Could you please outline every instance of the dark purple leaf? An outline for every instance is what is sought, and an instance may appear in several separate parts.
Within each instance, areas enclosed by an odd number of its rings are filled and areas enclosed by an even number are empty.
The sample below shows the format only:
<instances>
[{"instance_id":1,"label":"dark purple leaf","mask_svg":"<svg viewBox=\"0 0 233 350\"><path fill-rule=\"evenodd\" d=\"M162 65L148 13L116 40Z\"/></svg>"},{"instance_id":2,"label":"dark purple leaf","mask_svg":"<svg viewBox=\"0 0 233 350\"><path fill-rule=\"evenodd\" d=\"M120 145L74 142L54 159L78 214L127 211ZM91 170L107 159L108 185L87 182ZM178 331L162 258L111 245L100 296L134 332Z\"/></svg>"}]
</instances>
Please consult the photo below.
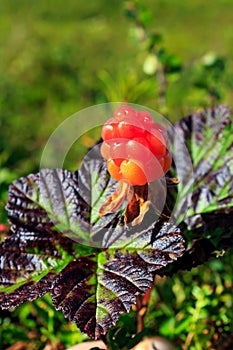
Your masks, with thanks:
<instances>
[{"instance_id":1,"label":"dark purple leaf","mask_svg":"<svg viewBox=\"0 0 233 350\"><path fill-rule=\"evenodd\" d=\"M186 179L185 185L183 189L183 193L178 202L174 214L180 222L179 226L190 244L180 259L160 272L167 274L172 274L181 269L189 269L205 262L211 257L217 257L220 251L224 251L233 247L233 137L233 118L230 110L225 105L221 105L196 114L183 119L175 124L176 137L173 141L175 154L178 155L179 165L181 169L182 178ZM192 173L186 163L186 159L182 155L182 145L185 144L190 154L193 168Z\"/></svg>"},{"instance_id":2,"label":"dark purple leaf","mask_svg":"<svg viewBox=\"0 0 233 350\"><path fill-rule=\"evenodd\" d=\"M175 124L175 129L179 136L178 140L174 140L174 153L178 153L180 144L185 143L192 160L193 172L191 175L189 167L186 167L186 158L181 158L179 166L187 173L183 176L190 179L185 187L190 189L178 204L176 215L179 217L185 207L185 222L191 230L199 229L204 230L208 226L210 220L213 227L213 220L218 228L218 214L224 214L227 221L233 210L233 118L229 109L223 105L208 109L200 113L194 114L180 121Z\"/></svg>"},{"instance_id":3,"label":"dark purple leaf","mask_svg":"<svg viewBox=\"0 0 233 350\"><path fill-rule=\"evenodd\" d=\"M155 272L180 257L184 249L182 236L178 229L160 219L159 224L153 206L150 206L143 219L138 225L131 226L125 224L122 210L99 217L99 210L108 197L115 191L118 184L108 176L106 165L100 157L98 146L85 159L80 169L74 173L59 169L50 170L44 169L38 174L19 179L10 186L7 208L11 225L12 235L0 243L1 262L0 267L0 303L3 308L14 307L28 300L33 300L47 292L51 294L56 308L63 311L64 315L76 323L79 328L93 338L97 338L108 330L117 320L121 313L128 312L136 300L137 295L145 292L152 285ZM128 204L124 203L122 209Z\"/></svg>"},{"instance_id":4,"label":"dark purple leaf","mask_svg":"<svg viewBox=\"0 0 233 350\"><path fill-rule=\"evenodd\" d=\"M80 329L91 337L99 338L101 334L106 332L118 319L121 313L129 312L138 295L144 293L153 283L155 272L159 270L182 255L183 247L183 241L181 237L180 232L177 228L171 226L165 227L158 232L155 242L150 244L151 236L151 232L144 232L139 236L137 241L130 241L124 248L120 249L109 248L109 249L90 256L80 258L68 264L66 268L59 274L55 280L54 287L51 293L53 297L53 302L56 308L63 311L64 315L77 324Z\"/></svg>"}]
</instances>

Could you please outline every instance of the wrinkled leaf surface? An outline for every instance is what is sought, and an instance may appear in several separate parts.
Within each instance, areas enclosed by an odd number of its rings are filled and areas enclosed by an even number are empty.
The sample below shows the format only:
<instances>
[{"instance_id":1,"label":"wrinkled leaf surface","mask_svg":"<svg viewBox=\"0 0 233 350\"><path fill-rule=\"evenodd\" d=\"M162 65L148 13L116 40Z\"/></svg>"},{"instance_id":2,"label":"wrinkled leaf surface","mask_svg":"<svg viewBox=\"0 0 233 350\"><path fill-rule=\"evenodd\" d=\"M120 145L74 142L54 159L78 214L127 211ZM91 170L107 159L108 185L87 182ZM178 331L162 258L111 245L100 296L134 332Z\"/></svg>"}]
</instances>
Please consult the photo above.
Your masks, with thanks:
<instances>
[{"instance_id":1,"label":"wrinkled leaf surface","mask_svg":"<svg viewBox=\"0 0 233 350\"><path fill-rule=\"evenodd\" d=\"M102 204L116 188L117 183L109 177L105 164L101 158L87 156L78 172L72 173L66 170L56 169L42 169L40 173L19 179L12 184L9 191L9 200L7 205L12 234L0 244L1 260L0 289L0 302L3 308L14 307L28 300L33 300L47 292L51 293L55 307L63 312L66 317L75 322L79 328L93 338L97 338L117 321L121 313L128 312L136 300L137 295L145 292L152 285L155 272L182 255L184 248L180 230L171 224L163 222L158 225L155 220L156 216L152 205L142 223L131 228L125 225L122 210L101 217L97 215Z\"/></svg>"}]
</instances>

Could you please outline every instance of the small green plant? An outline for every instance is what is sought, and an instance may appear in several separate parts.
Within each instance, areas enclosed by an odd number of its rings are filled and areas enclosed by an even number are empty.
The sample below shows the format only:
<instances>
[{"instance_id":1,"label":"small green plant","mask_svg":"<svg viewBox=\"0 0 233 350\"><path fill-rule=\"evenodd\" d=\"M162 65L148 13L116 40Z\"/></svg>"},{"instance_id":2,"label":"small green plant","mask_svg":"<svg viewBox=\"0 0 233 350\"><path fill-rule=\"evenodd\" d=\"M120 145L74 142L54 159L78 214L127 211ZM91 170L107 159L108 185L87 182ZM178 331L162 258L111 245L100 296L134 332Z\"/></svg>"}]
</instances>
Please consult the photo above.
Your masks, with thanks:
<instances>
[{"instance_id":1,"label":"small green plant","mask_svg":"<svg viewBox=\"0 0 233 350\"><path fill-rule=\"evenodd\" d=\"M135 45L138 47L138 56L136 62L145 74L143 78L154 94L154 104L159 111L166 115L172 115L176 109L189 105L194 111L199 105L207 107L211 106L224 100L227 94L226 83L226 78L225 74L226 68L226 59L214 52L208 52L188 65L184 62L178 54L171 52L165 43L165 38L155 26L156 21L150 8L139 1L135 0L131 1L125 1L125 14L131 24L130 31L130 36ZM131 94L133 94L134 88L130 87Z\"/></svg>"},{"instance_id":2,"label":"small green plant","mask_svg":"<svg viewBox=\"0 0 233 350\"><path fill-rule=\"evenodd\" d=\"M140 4L138 1L125 1L125 12L128 18L132 21L133 25L131 29L131 34L135 41L140 46L140 51L144 53L144 57L143 70L146 75L155 77L157 82L157 91L156 95L159 110L164 113L167 112L166 105L167 107L166 95L169 82L171 82L178 79L182 70L182 65L181 60L178 56L173 54L168 51L164 44L162 35L158 32L149 29L153 18L153 16L149 8Z\"/></svg>"}]
</instances>

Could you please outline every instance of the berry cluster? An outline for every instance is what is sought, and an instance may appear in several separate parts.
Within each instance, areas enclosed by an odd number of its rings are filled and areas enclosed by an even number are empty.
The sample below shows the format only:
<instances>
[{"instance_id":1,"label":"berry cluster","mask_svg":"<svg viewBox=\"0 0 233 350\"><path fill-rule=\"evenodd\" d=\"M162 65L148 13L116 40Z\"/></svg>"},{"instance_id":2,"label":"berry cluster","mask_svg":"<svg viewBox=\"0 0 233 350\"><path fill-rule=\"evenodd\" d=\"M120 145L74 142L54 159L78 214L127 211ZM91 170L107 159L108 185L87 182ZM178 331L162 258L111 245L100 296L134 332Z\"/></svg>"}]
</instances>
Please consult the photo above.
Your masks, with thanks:
<instances>
[{"instance_id":1,"label":"berry cluster","mask_svg":"<svg viewBox=\"0 0 233 350\"><path fill-rule=\"evenodd\" d=\"M111 118L103 125L102 132L102 138L104 141L101 146L101 154L106 160L109 173L115 180L127 180L132 186L140 185L144 185L148 182L151 182L163 176L169 169L171 165L171 156L169 150L167 133L163 126L154 122L149 112L145 111L138 112L129 106L120 106L115 112L113 118Z\"/></svg>"}]
</instances>

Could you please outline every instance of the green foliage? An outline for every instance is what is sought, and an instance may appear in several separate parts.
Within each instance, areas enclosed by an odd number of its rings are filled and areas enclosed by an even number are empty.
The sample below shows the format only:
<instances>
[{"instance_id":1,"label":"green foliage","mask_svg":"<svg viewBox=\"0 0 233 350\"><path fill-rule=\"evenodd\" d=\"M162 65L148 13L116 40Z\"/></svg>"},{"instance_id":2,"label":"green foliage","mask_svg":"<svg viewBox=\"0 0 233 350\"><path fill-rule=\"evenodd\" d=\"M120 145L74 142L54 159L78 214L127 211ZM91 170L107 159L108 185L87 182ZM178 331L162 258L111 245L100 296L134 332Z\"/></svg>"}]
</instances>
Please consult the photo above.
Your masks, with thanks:
<instances>
[{"instance_id":1,"label":"green foliage","mask_svg":"<svg viewBox=\"0 0 233 350\"><path fill-rule=\"evenodd\" d=\"M111 328L107 334L106 340L107 340L109 350L126 350L130 349L138 343L145 336L147 332L145 328L142 332L137 332L137 326L136 313L131 311L129 314L123 314L118 321L116 326Z\"/></svg>"},{"instance_id":2,"label":"green foliage","mask_svg":"<svg viewBox=\"0 0 233 350\"><path fill-rule=\"evenodd\" d=\"M18 342L23 342L26 349L40 350L44 349L45 345L51 345L58 349L59 348L63 348L63 344L66 344L66 348L72 346L86 339L77 328L75 324L69 323L66 322L62 313L54 310L49 295L47 295L40 299L39 299L33 303L26 303L22 305L13 312L5 311L0 314L0 340L1 348L4 349Z\"/></svg>"},{"instance_id":3,"label":"green foliage","mask_svg":"<svg viewBox=\"0 0 233 350\"><path fill-rule=\"evenodd\" d=\"M224 344L232 333L233 325L232 275L233 274L232 251L229 251L223 258L216 260L212 260L200 267L193 269L192 273L188 272L179 272L171 279L165 279L158 281L151 296L149 307L145 320L145 324L151 334L159 334L171 340L177 345L177 349L190 349L194 350L211 349L225 349Z\"/></svg>"},{"instance_id":4,"label":"green foliage","mask_svg":"<svg viewBox=\"0 0 233 350\"><path fill-rule=\"evenodd\" d=\"M157 1L149 0L122 2L114 0L111 7L108 0L99 0L90 2L70 0L65 3L59 0L32 2L28 0L2 1L0 3L0 62L0 203L0 223L7 221L5 208L8 184L20 176L37 171L43 146L53 130L69 115L89 105L109 101L127 100L166 112L173 121L200 108L208 106L220 101L232 105L232 78L233 70L232 59L232 0L214 2L198 0L194 2L174 0L171 7L170 0ZM225 338L232 334L232 251L227 255L190 272L178 274L176 278L163 282L153 293L152 303L145 319L152 333L160 333L178 343L187 344L187 348L194 349L216 348L215 343L220 339L223 350ZM47 296L39 300L22 306L13 312L0 312L0 347L6 348L20 339L30 343L27 348L43 349L50 340L57 349L60 341L66 348L84 339L75 325L65 322L61 314L52 308ZM159 83L157 78L158 64L163 66L166 78L165 105L161 108L158 102ZM69 164L73 167L80 159L75 155ZM200 303L206 303L201 313ZM127 328L130 320L124 321ZM193 323L194 314L198 322ZM123 6L126 11L124 19ZM209 296L209 288L213 291Z\"/></svg>"},{"instance_id":5,"label":"green foliage","mask_svg":"<svg viewBox=\"0 0 233 350\"><path fill-rule=\"evenodd\" d=\"M230 66L226 58L213 51L213 49L208 51L188 64L183 62L179 51L172 52L170 46L166 45L165 38L157 28L154 23L158 23L160 19L158 15L153 18L154 13L152 7L148 8L140 1L135 0L126 2L125 11L126 15L132 24L130 33L134 44L138 47L137 64L144 59L144 63L140 65L146 76L151 76L151 86L154 90L154 105L161 113L169 115L172 121L174 112L178 114L182 112L183 109L203 106L207 107L219 101L223 101L227 98L228 90L231 86L227 80L228 73L227 70ZM178 8L181 4L177 0ZM187 10L184 6L181 11ZM183 31L187 30L184 26ZM165 11L166 5L163 6Z\"/></svg>"}]
</instances>

